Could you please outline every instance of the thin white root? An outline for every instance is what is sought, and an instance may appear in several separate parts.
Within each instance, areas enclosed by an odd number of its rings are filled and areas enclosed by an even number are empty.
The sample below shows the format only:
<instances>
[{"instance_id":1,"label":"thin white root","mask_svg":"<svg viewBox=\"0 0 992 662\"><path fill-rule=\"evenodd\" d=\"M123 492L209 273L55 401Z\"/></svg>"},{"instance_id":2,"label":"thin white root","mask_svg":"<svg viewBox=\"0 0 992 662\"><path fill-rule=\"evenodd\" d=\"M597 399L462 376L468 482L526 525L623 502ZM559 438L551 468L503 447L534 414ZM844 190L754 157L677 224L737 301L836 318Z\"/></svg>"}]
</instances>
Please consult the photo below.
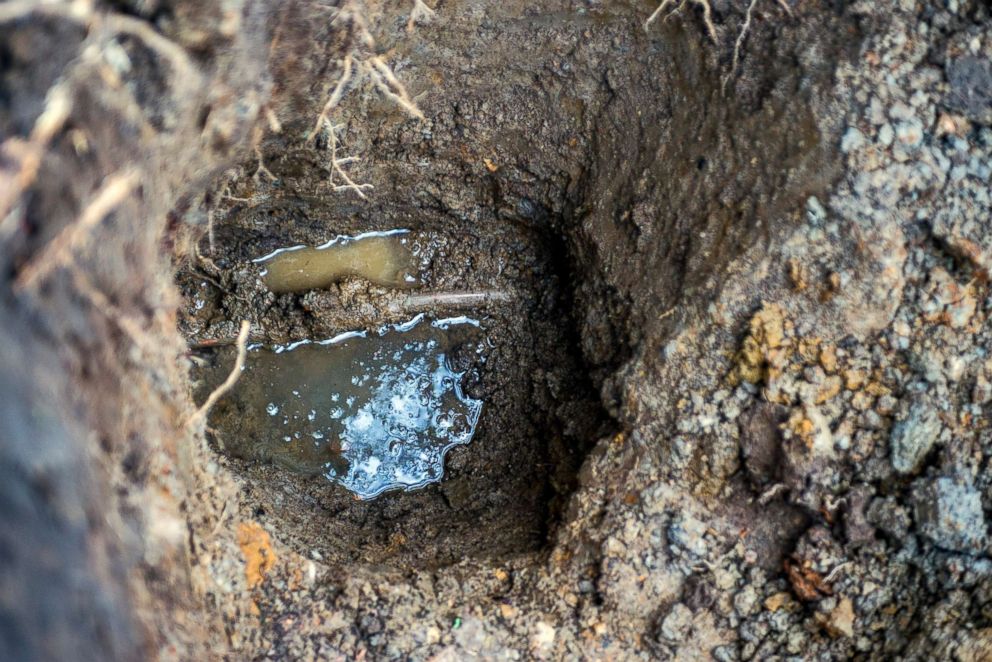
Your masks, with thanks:
<instances>
[{"instance_id":1,"label":"thin white root","mask_svg":"<svg viewBox=\"0 0 992 662\"><path fill-rule=\"evenodd\" d=\"M488 291L439 293L416 295L410 295L393 307L392 312L413 312L427 310L441 306L449 308L459 309L472 308L495 303L504 303L512 300L512 295L506 291L490 290Z\"/></svg>"},{"instance_id":2,"label":"thin white root","mask_svg":"<svg viewBox=\"0 0 992 662\"><path fill-rule=\"evenodd\" d=\"M413 0L414 6L409 17L406 28L408 33L413 32L417 23L422 22L426 23L433 19L436 14L435 10L424 3L423 0Z\"/></svg>"},{"instance_id":3,"label":"thin white root","mask_svg":"<svg viewBox=\"0 0 992 662\"><path fill-rule=\"evenodd\" d=\"M256 146L255 148L255 152L257 159L257 168L254 177L258 179L259 175L263 174L268 177L270 182L274 182L279 179L265 166L262 153L260 147Z\"/></svg>"},{"instance_id":4,"label":"thin white root","mask_svg":"<svg viewBox=\"0 0 992 662\"><path fill-rule=\"evenodd\" d=\"M751 26L753 11L757 4L758 0L751 0L746 10L745 19L734 45L732 64L730 72L724 79L722 85L722 93L725 93L727 84L736 75L740 62L742 49ZM778 5L788 16L792 17L792 11L785 0L777 0Z\"/></svg>"},{"instance_id":5,"label":"thin white root","mask_svg":"<svg viewBox=\"0 0 992 662\"><path fill-rule=\"evenodd\" d=\"M348 0L338 12L334 20L350 21L352 28L352 34L362 46L353 50L349 57L353 57L358 62L360 71L369 78L381 92L415 118L423 120L424 116L407 94L406 89L379 55L375 54L375 41L369 29L363 13L356 0ZM420 0L415 0L414 15L433 15L434 11ZM337 87L328 102L332 109L340 100L340 96L336 97ZM343 95L343 83L347 82L345 75L338 84ZM345 70L350 76L350 68ZM422 9L416 5L423 5Z\"/></svg>"},{"instance_id":6,"label":"thin white root","mask_svg":"<svg viewBox=\"0 0 992 662\"><path fill-rule=\"evenodd\" d=\"M647 30L657 19L668 6L674 4L676 0L664 0L660 4L644 23L645 30Z\"/></svg>"},{"instance_id":7,"label":"thin white root","mask_svg":"<svg viewBox=\"0 0 992 662\"><path fill-rule=\"evenodd\" d=\"M277 134L282 132L282 125L277 116L270 106L266 105L264 109L265 115L271 131Z\"/></svg>"},{"instance_id":8,"label":"thin white root","mask_svg":"<svg viewBox=\"0 0 992 662\"><path fill-rule=\"evenodd\" d=\"M17 200L27 188L33 184L40 168L43 156L52 140L64 126L72 108L71 96L65 84L57 84L50 89L47 95L45 107L35 122L27 142L12 138L0 144L0 152L9 154L19 161L19 167L13 177L6 181L7 177L0 178L0 218L6 218Z\"/></svg>"},{"instance_id":9,"label":"thin white root","mask_svg":"<svg viewBox=\"0 0 992 662\"><path fill-rule=\"evenodd\" d=\"M708 30L710 38L715 45L717 42L717 33L712 18L712 10L708 0L692 0L703 8L703 14L704 22Z\"/></svg>"},{"instance_id":10,"label":"thin white root","mask_svg":"<svg viewBox=\"0 0 992 662\"><path fill-rule=\"evenodd\" d=\"M355 0L346 0L334 20L341 19L351 22L354 26L353 31L355 35L361 42L364 48L372 50L375 46L375 41L365 19L364 13Z\"/></svg>"},{"instance_id":11,"label":"thin white root","mask_svg":"<svg viewBox=\"0 0 992 662\"><path fill-rule=\"evenodd\" d=\"M247 342L251 324L245 319L241 324L240 331L236 342L237 350L237 357L231 372L225 381L212 392L203 404L186 422L188 428L199 424L204 420L212 407L235 385L239 378L246 359L247 349Z\"/></svg>"},{"instance_id":12,"label":"thin white root","mask_svg":"<svg viewBox=\"0 0 992 662\"><path fill-rule=\"evenodd\" d=\"M352 58L350 54L344 58L342 74L332 93L325 104L315 123L313 130L307 140L308 144L312 144L323 131L323 130L330 122L329 116L331 112L337 105L343 96L347 84L350 80L352 75Z\"/></svg>"},{"instance_id":13,"label":"thin white root","mask_svg":"<svg viewBox=\"0 0 992 662\"><path fill-rule=\"evenodd\" d=\"M649 29L650 25L670 6L673 6L668 15L672 15L681 11L688 2L701 8L703 15L703 20L710 38L715 45L717 42L717 34L715 26L712 19L712 9L709 0L682 0L676 4L676 0L663 0L660 4L644 23L645 30Z\"/></svg>"},{"instance_id":14,"label":"thin white root","mask_svg":"<svg viewBox=\"0 0 992 662\"><path fill-rule=\"evenodd\" d=\"M736 72L740 58L740 50L745 40L751 24L753 10L758 0L751 0L746 11L745 20L743 24L739 35L735 42L733 55L731 75Z\"/></svg>"},{"instance_id":15,"label":"thin white root","mask_svg":"<svg viewBox=\"0 0 992 662\"><path fill-rule=\"evenodd\" d=\"M745 19L740 32L735 42L733 53L731 71L724 80L722 86L722 91L725 92L726 86L730 79L734 77L739 66L741 49L744 43L751 24L753 10L758 0L751 0L746 10Z\"/></svg>"},{"instance_id":16,"label":"thin white root","mask_svg":"<svg viewBox=\"0 0 992 662\"><path fill-rule=\"evenodd\" d=\"M365 68L372 81L382 93L397 104L415 118L421 120L425 119L424 115L410 98L405 88L389 67L385 63L380 56L373 56L365 64Z\"/></svg>"},{"instance_id":17,"label":"thin white root","mask_svg":"<svg viewBox=\"0 0 992 662\"><path fill-rule=\"evenodd\" d=\"M788 490L786 484L778 483L773 485L768 489L759 497L758 502L761 505L765 505L768 503L780 494Z\"/></svg>"},{"instance_id":18,"label":"thin white root","mask_svg":"<svg viewBox=\"0 0 992 662\"><path fill-rule=\"evenodd\" d=\"M122 173L116 173L107 177L104 183L90 202L75 221L67 227L48 244L39 256L35 258L22 269L15 283L15 289L23 289L31 286L54 270L72 262L74 252L88 241L91 232L107 215L121 204L132 192L139 182L139 176L136 170Z\"/></svg>"},{"instance_id":19,"label":"thin white root","mask_svg":"<svg viewBox=\"0 0 992 662\"><path fill-rule=\"evenodd\" d=\"M374 188L371 184L360 184L355 182L342 167L359 159L352 157L338 157L338 131L341 125L335 125L331 117L353 82L357 86L365 77L385 96L413 117L423 121L424 115L410 97L404 86L381 57L375 54L375 41L369 29L360 3L355 0L345 0L335 13L332 23L348 23L353 37L357 45L343 59L339 78L316 119L306 141L307 145L313 145L320 136L327 134L327 146L331 154L329 179L333 192L353 191L362 199L368 199L364 191ZM414 6L408 25L409 30L418 20L431 18L435 12L421 0L414 0ZM335 184L335 177L344 183Z\"/></svg>"},{"instance_id":20,"label":"thin white root","mask_svg":"<svg viewBox=\"0 0 992 662\"><path fill-rule=\"evenodd\" d=\"M374 189L373 185L368 183L358 184L354 182L342 166L358 160L356 157L350 157L338 158L337 153L337 131L344 127L341 125L334 125L329 127L328 136L328 147L331 153L331 163L332 171L329 180L335 192L339 192L351 190L355 192L361 199L368 199L363 190L367 189ZM342 186L334 184L334 172L345 182Z\"/></svg>"}]
</instances>

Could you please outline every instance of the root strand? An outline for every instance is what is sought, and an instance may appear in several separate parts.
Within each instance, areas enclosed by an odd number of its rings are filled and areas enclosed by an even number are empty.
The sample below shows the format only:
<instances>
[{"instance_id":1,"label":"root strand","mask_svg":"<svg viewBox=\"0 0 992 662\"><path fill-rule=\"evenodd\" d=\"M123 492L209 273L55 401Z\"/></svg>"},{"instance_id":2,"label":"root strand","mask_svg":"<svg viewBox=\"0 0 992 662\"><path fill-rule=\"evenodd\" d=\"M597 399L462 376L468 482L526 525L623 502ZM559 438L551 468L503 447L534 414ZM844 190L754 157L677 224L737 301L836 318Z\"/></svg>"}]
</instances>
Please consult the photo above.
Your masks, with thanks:
<instances>
[{"instance_id":1,"label":"root strand","mask_svg":"<svg viewBox=\"0 0 992 662\"><path fill-rule=\"evenodd\" d=\"M241 324L240 331L236 341L237 349L237 357L234 365L226 380L219 386L211 392L207 399L203 404L188 420L186 424L188 427L197 425L204 421L211 408L235 385L239 378L246 359L247 349L247 342L251 324L245 319Z\"/></svg>"}]
</instances>

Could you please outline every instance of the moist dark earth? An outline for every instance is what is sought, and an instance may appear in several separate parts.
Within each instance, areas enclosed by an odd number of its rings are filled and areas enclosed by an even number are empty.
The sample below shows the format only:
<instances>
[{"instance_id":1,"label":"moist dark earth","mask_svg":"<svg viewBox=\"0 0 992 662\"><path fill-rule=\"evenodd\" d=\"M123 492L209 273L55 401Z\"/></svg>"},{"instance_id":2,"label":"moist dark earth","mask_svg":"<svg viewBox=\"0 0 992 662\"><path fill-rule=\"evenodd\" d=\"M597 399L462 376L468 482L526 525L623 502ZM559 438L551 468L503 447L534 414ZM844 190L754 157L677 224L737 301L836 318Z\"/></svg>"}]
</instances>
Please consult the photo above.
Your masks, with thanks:
<instances>
[{"instance_id":1,"label":"moist dark earth","mask_svg":"<svg viewBox=\"0 0 992 662\"><path fill-rule=\"evenodd\" d=\"M427 211L404 214L400 223L412 232L405 236L422 264L417 291L371 287L358 278L324 290L276 296L269 293L258 274L264 266L250 260L283 246L323 244L337 235L392 228L396 218L331 220L342 211L315 201L301 201L288 194L288 201L258 210L235 211L216 227L216 251L228 267L213 278L192 267L179 278L192 304L181 322L194 346L226 337L233 320L250 319L253 342L281 343L331 338L346 331L369 331L428 313L434 319L468 314L482 324L484 354L468 361L462 388L485 405L472 445L454 448L448 455L446 478L441 484L361 502L345 489L334 487L323 476L301 477L264 462L234 461L233 469L245 476L242 496L262 522L270 523L299 553L337 563L360 561L409 567L447 565L467 557L497 558L540 549L574 485L581 460L597 439L610 432L610 424L581 359L572 317L568 267L554 251L562 249L518 219L465 228ZM494 292L507 296L473 308L433 306L426 311L392 310L388 298L403 300L407 294ZM200 401L227 376L235 354L232 347L199 352L212 367L193 373L203 381ZM219 402L214 417L222 446L224 421L239 414ZM240 434L260 434L231 421ZM327 177L320 169L311 186Z\"/></svg>"},{"instance_id":2,"label":"moist dark earth","mask_svg":"<svg viewBox=\"0 0 992 662\"><path fill-rule=\"evenodd\" d=\"M992 185L992 19L988 2L691 2L668 6L647 25L657 2L429 2L433 16L413 2L190 2L171 0L64 6L0 3L0 227L3 426L0 656L12 659L839 659L988 659L992 656L990 510ZM476 438L449 453L444 482L361 502L330 483L224 453L223 434L197 409L212 381L231 367L238 324L249 320L253 343L314 339L409 319L411 312L480 318L490 348L465 387L486 402ZM353 279L307 293L272 295L260 282L256 258L280 247L403 227L424 240L424 293L501 292L470 310L442 302L406 311L407 295Z\"/></svg>"}]
</instances>

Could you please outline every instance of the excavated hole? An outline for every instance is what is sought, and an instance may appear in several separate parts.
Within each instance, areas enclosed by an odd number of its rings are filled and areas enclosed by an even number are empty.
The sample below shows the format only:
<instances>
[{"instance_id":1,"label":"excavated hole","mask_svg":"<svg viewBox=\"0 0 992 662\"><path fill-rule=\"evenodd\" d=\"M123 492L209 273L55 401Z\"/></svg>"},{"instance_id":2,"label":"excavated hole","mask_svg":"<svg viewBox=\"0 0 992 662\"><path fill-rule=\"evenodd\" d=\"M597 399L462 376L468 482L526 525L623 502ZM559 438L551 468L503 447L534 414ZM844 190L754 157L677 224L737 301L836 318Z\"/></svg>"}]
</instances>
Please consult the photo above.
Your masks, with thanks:
<instances>
[{"instance_id":1,"label":"excavated hole","mask_svg":"<svg viewBox=\"0 0 992 662\"><path fill-rule=\"evenodd\" d=\"M318 342L347 331L367 330L408 321L421 311L428 320L465 315L482 323L471 342L451 350L465 373L461 381L466 396L484 401L474 439L447 452L443 481L410 491L391 491L365 501L321 475L303 475L286 469L286 461L271 462L245 451L244 438L278 444L277 432L255 425L262 418L245 409L265 407L264 399L247 403L238 388L216 405L209 418L214 449L241 480L242 495L260 521L266 522L301 553L336 564L360 561L432 568L467 558L506 556L541 549L560 515L587 450L615 428L599 403L598 389L582 362L572 308L571 274L563 238L539 232L519 220L455 226L448 218L396 213L391 222L366 223L341 217L318 199L289 198L254 207L237 208L216 227L215 259L195 261L180 272L179 281L186 300L183 330L194 347L196 396L201 401L228 374L236 353L230 342L238 319L252 321L251 343L284 344L307 339ZM271 294L261 282L262 266L251 261L283 246L321 244L337 236L398 228L410 230L404 237L422 263L420 288L396 289L351 277L325 288L280 295ZM441 302L423 303L431 295L441 295Z\"/></svg>"},{"instance_id":2,"label":"excavated hole","mask_svg":"<svg viewBox=\"0 0 992 662\"><path fill-rule=\"evenodd\" d=\"M390 492L371 500L358 500L343 487L231 452L241 441L220 424L235 400L223 399L210 419L217 456L240 480L243 502L284 541L305 555L338 564L369 563L431 568L470 558L500 558L543 549L577 481L578 469L594 442L618 430L601 403L626 423L665 425L661 412L631 410L638 390L646 401L662 401L651 384L620 369L636 351L656 357L683 315L702 315L734 260L794 226L809 195L822 195L834 178L836 135L823 135L813 110L835 73L830 64L797 69L793 50L804 39L776 40L771 29L753 49L766 55L735 82L733 94L724 94L724 67L707 55L705 42L672 28L632 61L610 70L607 101L578 115L554 95L499 88L488 110L474 96L444 104L430 141L373 104L366 108L353 148L375 149L379 186L367 202L328 187L327 149L302 147L297 139L313 126L310 114L285 123L284 131L261 146L261 162L244 163L241 180L217 184L206 205L214 210L215 246L179 270L178 280L187 302L180 327L196 350L199 399L226 375L235 355L229 343L243 318L252 321L253 341L275 344L331 338L343 332L405 322L421 309L404 309L409 290L395 290L355 278L305 293L273 295L261 283L261 267L251 261L288 245L318 246L337 236L406 228L425 253L420 294L496 293L501 296L474 307L437 305L425 311L433 318L467 315L482 321L486 361L472 364L464 385L469 396L485 401L475 438L447 453L444 480L412 492ZM466 136L452 107L477 109L473 122L502 129L490 147L500 167L473 168L463 146L489 133ZM802 24L808 35L842 35L844 31ZM831 53L844 48L842 38L819 45ZM517 131L520 122L542 128L540 135Z\"/></svg>"}]
</instances>

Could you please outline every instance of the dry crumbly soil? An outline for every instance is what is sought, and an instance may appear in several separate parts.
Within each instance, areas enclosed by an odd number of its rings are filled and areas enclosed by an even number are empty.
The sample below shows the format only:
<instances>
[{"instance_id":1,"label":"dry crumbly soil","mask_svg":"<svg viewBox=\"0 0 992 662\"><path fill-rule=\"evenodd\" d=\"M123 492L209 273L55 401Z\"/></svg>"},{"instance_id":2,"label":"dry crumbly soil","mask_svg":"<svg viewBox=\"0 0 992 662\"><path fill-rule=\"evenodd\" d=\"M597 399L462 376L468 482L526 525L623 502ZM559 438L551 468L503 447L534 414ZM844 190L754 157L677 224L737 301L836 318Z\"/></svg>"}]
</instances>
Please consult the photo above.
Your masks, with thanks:
<instances>
[{"instance_id":1,"label":"dry crumbly soil","mask_svg":"<svg viewBox=\"0 0 992 662\"><path fill-rule=\"evenodd\" d=\"M654 2L438 2L436 17L406 30L410 6L368 2L363 9L375 47L329 3L184 3L114 2L111 12L0 9L0 229L3 416L0 647L5 657L336 659L986 659L992 652L992 567L989 536L992 375L989 274L992 263L992 16L985 2L712 2L714 40L696 2L644 29ZM225 456L193 410L189 343L234 336L241 318L251 320L257 339L292 340L390 321L392 293L352 282L307 295L268 295L249 259L279 246L394 226L423 232L432 251L426 286L438 291L496 287L514 293L508 304L483 308L494 349L476 384L491 406L475 441L450 455L448 483L359 505L321 483ZM355 67L381 53L425 118L418 121L365 80L355 79L332 116L348 176L374 189L335 191L327 140L306 140L350 53ZM126 194L88 221L115 172ZM53 86L73 101L50 137L39 118L60 116ZM205 354L221 367L230 354Z\"/></svg>"}]
</instances>

